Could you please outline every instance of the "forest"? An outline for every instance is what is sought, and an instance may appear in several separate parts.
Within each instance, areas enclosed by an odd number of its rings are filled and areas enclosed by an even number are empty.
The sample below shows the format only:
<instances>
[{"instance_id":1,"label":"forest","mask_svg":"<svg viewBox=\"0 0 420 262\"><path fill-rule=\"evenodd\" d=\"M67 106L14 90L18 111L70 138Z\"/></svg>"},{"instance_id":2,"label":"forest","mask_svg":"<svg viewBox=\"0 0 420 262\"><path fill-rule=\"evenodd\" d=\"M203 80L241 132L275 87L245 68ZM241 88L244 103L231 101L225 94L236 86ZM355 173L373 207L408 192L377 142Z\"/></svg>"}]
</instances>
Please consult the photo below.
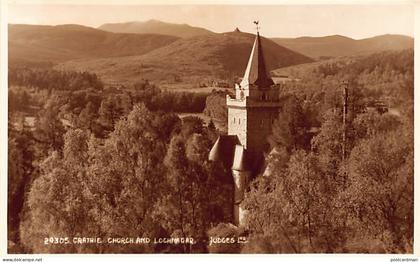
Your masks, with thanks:
<instances>
[{"instance_id":1,"label":"forest","mask_svg":"<svg viewBox=\"0 0 420 262\"><path fill-rule=\"evenodd\" d=\"M10 253L413 253L414 195L414 112L414 54L412 50L390 51L322 63L295 74L300 80L286 82L280 86L281 109L268 139L272 149L267 156L267 172L255 179L246 193L244 204L248 212L244 227L236 227L231 224L233 182L230 171L225 169L221 163L208 161L208 152L223 129L217 129L211 120L207 125L200 117L178 117L179 112L202 112L218 121L226 121L225 92L217 91L210 94L165 91L145 80L130 86L107 88L95 74L24 68L9 68L8 247ZM81 237L193 237L197 243L173 245L161 243L146 245L91 244L79 245L45 245L45 237ZM246 243L209 245L209 237L246 237ZM343 82L348 88L348 122L343 127ZM25 120L29 115L35 118L33 125L28 125ZM343 153L343 133L347 139ZM378 103L387 109L379 111Z\"/></svg>"}]
</instances>

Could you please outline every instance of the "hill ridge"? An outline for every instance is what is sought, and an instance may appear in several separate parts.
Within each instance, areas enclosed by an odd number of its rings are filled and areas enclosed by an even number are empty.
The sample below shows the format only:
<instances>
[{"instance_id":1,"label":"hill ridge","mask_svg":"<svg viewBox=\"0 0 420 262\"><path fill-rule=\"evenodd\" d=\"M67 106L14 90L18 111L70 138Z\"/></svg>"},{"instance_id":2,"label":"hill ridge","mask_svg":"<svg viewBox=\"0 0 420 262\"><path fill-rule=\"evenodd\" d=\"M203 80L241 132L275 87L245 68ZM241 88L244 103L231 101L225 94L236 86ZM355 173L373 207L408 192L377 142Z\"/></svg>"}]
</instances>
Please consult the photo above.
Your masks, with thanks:
<instances>
[{"instance_id":1,"label":"hill ridge","mask_svg":"<svg viewBox=\"0 0 420 262\"><path fill-rule=\"evenodd\" d=\"M94 59L80 61L71 61L61 64L57 68L69 70L80 69L96 72L106 80L112 81L116 78L120 81L128 80L132 82L146 78L156 82L177 83L188 82L197 84L214 80L231 80L236 77L241 77L245 69L255 36L248 33L224 33L183 38L142 55L122 58ZM272 69L296 64L312 62L312 59L281 46L269 39L262 37L267 66Z\"/></svg>"},{"instance_id":2,"label":"hill ridge","mask_svg":"<svg viewBox=\"0 0 420 262\"><path fill-rule=\"evenodd\" d=\"M169 35L180 37L189 37L201 35L214 34L214 32L204 28L192 26L188 24L169 23L154 19L152 19L145 21L136 21L117 23L106 23L98 27L98 29L111 32L124 33L148 33L152 32L160 34Z\"/></svg>"},{"instance_id":3,"label":"hill ridge","mask_svg":"<svg viewBox=\"0 0 420 262\"><path fill-rule=\"evenodd\" d=\"M289 48L295 51L316 59L324 57L335 57L356 55L373 53L388 50L399 50L413 48L414 44L414 40L412 37L398 34L386 34L360 39L355 39L341 35L337 35L317 37L280 38L270 38L274 41L279 44Z\"/></svg>"},{"instance_id":4,"label":"hill ridge","mask_svg":"<svg viewBox=\"0 0 420 262\"><path fill-rule=\"evenodd\" d=\"M61 62L72 59L91 57L111 57L116 56L139 55L168 44L178 39L177 37L165 35L153 34L143 34L113 33L85 26L68 24L64 25L51 26L43 25L27 25L9 24L9 57L11 61L38 61Z\"/></svg>"}]
</instances>

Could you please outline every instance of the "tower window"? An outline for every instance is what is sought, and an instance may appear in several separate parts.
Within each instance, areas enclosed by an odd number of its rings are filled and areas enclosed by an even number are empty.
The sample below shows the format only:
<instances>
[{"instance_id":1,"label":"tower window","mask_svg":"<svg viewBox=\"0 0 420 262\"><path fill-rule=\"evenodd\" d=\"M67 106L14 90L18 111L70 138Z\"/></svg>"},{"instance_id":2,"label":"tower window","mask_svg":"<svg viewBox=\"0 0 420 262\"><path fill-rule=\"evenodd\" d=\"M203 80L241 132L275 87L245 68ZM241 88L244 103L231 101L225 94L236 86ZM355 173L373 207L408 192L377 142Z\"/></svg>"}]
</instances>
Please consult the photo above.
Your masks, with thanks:
<instances>
[{"instance_id":1,"label":"tower window","mask_svg":"<svg viewBox=\"0 0 420 262\"><path fill-rule=\"evenodd\" d=\"M241 122L239 117L238 123L240 124Z\"/></svg>"},{"instance_id":2,"label":"tower window","mask_svg":"<svg viewBox=\"0 0 420 262\"><path fill-rule=\"evenodd\" d=\"M236 121L235 117L233 120L233 123L237 122Z\"/></svg>"},{"instance_id":3,"label":"tower window","mask_svg":"<svg viewBox=\"0 0 420 262\"><path fill-rule=\"evenodd\" d=\"M261 96L261 100L265 101L265 99L266 101L268 97L264 91Z\"/></svg>"}]
</instances>

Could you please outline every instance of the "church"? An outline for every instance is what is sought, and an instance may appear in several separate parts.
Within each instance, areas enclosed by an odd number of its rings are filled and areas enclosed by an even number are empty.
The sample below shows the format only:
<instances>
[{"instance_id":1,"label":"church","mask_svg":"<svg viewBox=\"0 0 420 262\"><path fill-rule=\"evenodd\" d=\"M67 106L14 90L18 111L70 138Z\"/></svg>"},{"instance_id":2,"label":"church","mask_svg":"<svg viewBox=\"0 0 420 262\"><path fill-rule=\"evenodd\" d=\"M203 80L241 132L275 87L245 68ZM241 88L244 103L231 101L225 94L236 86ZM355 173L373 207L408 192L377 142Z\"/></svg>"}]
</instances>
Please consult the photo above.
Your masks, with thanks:
<instances>
[{"instance_id":1,"label":"church","mask_svg":"<svg viewBox=\"0 0 420 262\"><path fill-rule=\"evenodd\" d=\"M228 134L219 136L212 148L209 154L209 160L222 162L226 168L231 169L234 183L234 201L233 206L234 222L237 226L243 224L246 212L241 204L244 198L244 193L253 179L264 172L265 155L270 149L267 138L271 133L273 121L277 118L280 106L279 97L279 86L275 84L269 74L264 56L261 40L258 29L246 69L243 77L240 83L235 85L235 93L233 98L227 95L226 100L228 111Z\"/></svg>"}]
</instances>

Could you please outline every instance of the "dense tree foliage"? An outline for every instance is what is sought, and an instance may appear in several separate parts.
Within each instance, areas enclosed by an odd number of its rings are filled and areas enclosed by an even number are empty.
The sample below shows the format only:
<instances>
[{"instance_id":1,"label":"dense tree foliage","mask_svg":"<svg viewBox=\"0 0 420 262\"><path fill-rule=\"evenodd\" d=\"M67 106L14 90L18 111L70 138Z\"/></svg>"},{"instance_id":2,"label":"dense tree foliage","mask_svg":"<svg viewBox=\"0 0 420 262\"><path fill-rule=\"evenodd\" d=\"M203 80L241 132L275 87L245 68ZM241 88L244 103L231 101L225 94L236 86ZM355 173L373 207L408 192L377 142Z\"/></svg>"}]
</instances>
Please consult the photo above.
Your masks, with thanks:
<instances>
[{"instance_id":1,"label":"dense tree foliage","mask_svg":"<svg viewBox=\"0 0 420 262\"><path fill-rule=\"evenodd\" d=\"M78 129L69 129L63 137L64 143L60 150L52 149L40 166L40 174L33 183L28 194L23 221L20 228L22 243L28 251L61 253L66 252L153 252L157 250L173 252L202 252L206 250L205 243L192 246L183 245L173 247L166 245L70 245L44 245L43 240L48 236L85 236L92 235L104 238L121 236L144 237L167 237L176 235L201 240L206 239L206 232L213 224L230 219L230 204L225 201L231 194L231 185L225 181L230 177L222 168L207 161L207 156L212 144L209 134L213 130L207 130L200 119L187 119L184 124L177 116L169 114L154 113L141 104L135 106L129 114L117 121L114 129L106 139L96 138L86 130Z\"/></svg>"},{"instance_id":2,"label":"dense tree foliage","mask_svg":"<svg viewBox=\"0 0 420 262\"><path fill-rule=\"evenodd\" d=\"M73 72L67 72L52 70L40 70L29 68L9 68L8 77L9 85L13 85L33 87L50 90L82 90L92 88L100 91L103 87L103 84L96 75L85 72L81 73Z\"/></svg>"},{"instance_id":3,"label":"dense tree foliage","mask_svg":"<svg viewBox=\"0 0 420 262\"><path fill-rule=\"evenodd\" d=\"M287 83L283 88L282 97L293 97L293 104L280 111L279 118L273 126L272 145L278 149L268 156L269 175L257 178L245 198L245 205L249 210L246 227L250 232L250 242L242 249L271 253L310 252L339 252L402 253L413 252L413 122L413 55L411 50L400 52L387 52L373 55L359 60L320 65L298 81ZM347 79L349 91L346 125L343 125L343 110L342 79ZM307 137L311 137L310 147L296 146L296 142L307 144ZM256 245L254 241L263 241L269 239L270 245ZM377 106L375 100L386 104L387 111ZM312 131L298 123L311 123Z\"/></svg>"},{"instance_id":4,"label":"dense tree foliage","mask_svg":"<svg viewBox=\"0 0 420 262\"><path fill-rule=\"evenodd\" d=\"M24 250L28 252L106 252L149 252L153 249L128 248L123 246L101 247L94 245L66 247L43 245L42 237L63 235L84 236L88 235L109 236L124 236L129 232L136 236L169 236L177 229L163 227L151 212L158 200L162 200L164 192L170 191L166 167L161 165L172 137L182 131L185 141L192 138L188 146L188 155L193 163L191 169L207 177L207 172L217 173L218 168L209 165L205 168L200 167L216 135L214 127L207 129L202 121L197 122L187 118L183 123L176 114L156 110L202 112L207 94L162 91L146 81L120 90L104 87L96 76L88 73L68 73L51 70L38 70L23 68L10 68L9 73L9 177L9 240L15 245L9 247L11 251ZM199 207L206 212L214 211L214 206L219 207L221 196L218 204L208 202L212 207ZM221 221L226 215L218 211L213 213L215 221ZM127 216L127 206L135 205L137 211ZM25 242L24 238L36 237L39 241L35 243ZM200 221L200 231L205 232L207 225ZM82 221L83 225L73 228L76 221ZM145 102L146 106L134 107L138 102ZM208 177L208 183L214 183L214 175ZM158 245L158 250L164 250L166 245ZM221 185L221 192L226 192L226 188ZM202 144L201 139L208 142Z\"/></svg>"},{"instance_id":5,"label":"dense tree foliage","mask_svg":"<svg viewBox=\"0 0 420 262\"><path fill-rule=\"evenodd\" d=\"M28 188L33 178L34 173L34 166L32 162L34 158L33 145L27 142L31 140L31 133L26 130L17 130L9 128L8 147L8 224L8 240L19 244L20 238L18 230L21 220L21 216L20 216L25 200L25 192ZM19 246L12 247L12 252L17 252L21 251Z\"/></svg>"},{"instance_id":6,"label":"dense tree foliage","mask_svg":"<svg viewBox=\"0 0 420 262\"><path fill-rule=\"evenodd\" d=\"M221 123L222 131L227 131L227 126L228 112L226 104L226 95L230 94L224 91L213 91L207 98L204 113L214 119L216 119Z\"/></svg>"},{"instance_id":7,"label":"dense tree foliage","mask_svg":"<svg viewBox=\"0 0 420 262\"><path fill-rule=\"evenodd\" d=\"M199 113L203 112L207 95L206 93L184 92L179 92L163 91L159 88L146 81L144 82L139 82L133 85L130 94L133 99L135 103L143 102L151 110L160 110L176 112L195 112Z\"/></svg>"},{"instance_id":8,"label":"dense tree foliage","mask_svg":"<svg viewBox=\"0 0 420 262\"><path fill-rule=\"evenodd\" d=\"M306 149L310 148L310 141L311 137L309 133L310 123L307 119L306 113L295 96L287 95L281 101L281 107L278 118L273 122L273 132L269 140L273 147L281 147L290 152L297 149Z\"/></svg>"},{"instance_id":9,"label":"dense tree foliage","mask_svg":"<svg viewBox=\"0 0 420 262\"><path fill-rule=\"evenodd\" d=\"M74 125L80 127L90 127L98 135L104 135L113 130L115 122L123 115L132 110L134 104L143 103L151 110L155 111L200 113L204 110L207 94L205 93L163 91L147 81L138 82L131 86L109 87L105 88L96 75L85 72L65 72L53 70L22 68L11 67L9 71L9 110L13 112L18 111L28 113L32 115L46 104L49 99L54 96L56 101L59 105L60 117L69 121ZM106 128L105 134L100 134L99 128ZM97 115L102 116L98 121L91 121L97 119Z\"/></svg>"},{"instance_id":10,"label":"dense tree foliage","mask_svg":"<svg viewBox=\"0 0 420 262\"><path fill-rule=\"evenodd\" d=\"M267 158L269 172L256 178L247 192L243 203L248 211L244 228L239 228L228 223L232 221L233 183L231 173L218 162L208 162L208 153L219 133L212 121L206 126L201 118L193 116L178 118L177 112L204 112L214 118L226 121L225 93L215 92L210 95L163 91L144 80L131 87L105 88L96 76L86 73L68 73L27 69L10 69L9 106L8 204L9 240L16 245L8 247L10 252L55 253L71 252L92 253L196 252L233 253L358 252L380 252L403 253L412 252L413 238L414 119L413 108L413 51L385 52L366 57L326 61L282 85L280 99L282 106L269 139L273 149ZM44 244L45 237L78 237L93 236L105 239L109 237L193 237L197 242L176 245L157 243L139 245L123 244L78 244L64 245ZM247 243L230 245L210 244L210 237L246 237ZM343 126L343 79L348 83L348 113ZM34 124L28 124L27 116L34 117Z\"/></svg>"}]
</instances>

